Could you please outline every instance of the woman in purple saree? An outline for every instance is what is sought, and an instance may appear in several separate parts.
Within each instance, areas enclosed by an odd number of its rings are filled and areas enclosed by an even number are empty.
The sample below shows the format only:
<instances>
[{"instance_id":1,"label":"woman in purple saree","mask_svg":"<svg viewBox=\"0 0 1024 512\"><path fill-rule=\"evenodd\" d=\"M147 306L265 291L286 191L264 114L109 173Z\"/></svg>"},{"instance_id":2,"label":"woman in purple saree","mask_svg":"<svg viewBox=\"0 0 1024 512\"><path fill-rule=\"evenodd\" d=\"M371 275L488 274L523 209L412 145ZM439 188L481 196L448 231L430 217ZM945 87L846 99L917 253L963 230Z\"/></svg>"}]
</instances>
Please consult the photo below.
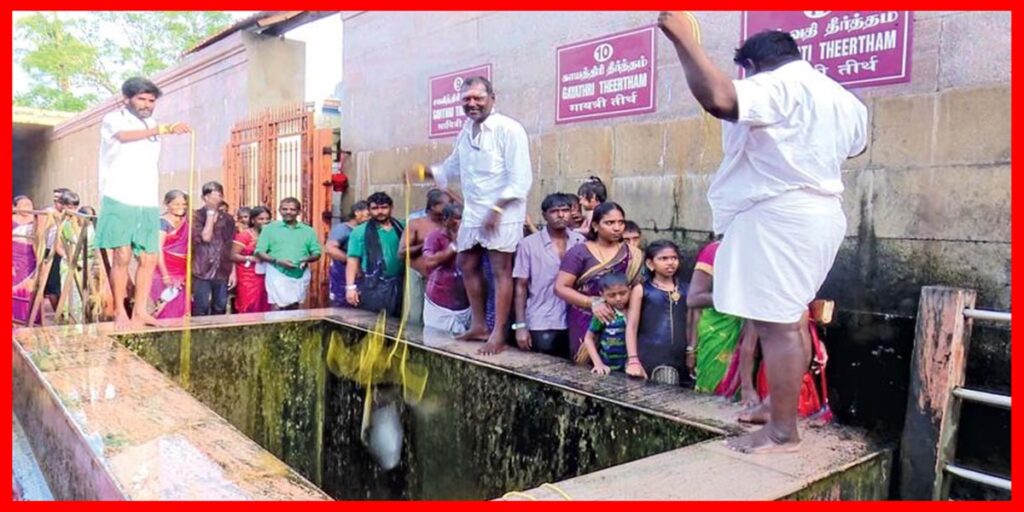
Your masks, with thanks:
<instances>
[{"instance_id":1,"label":"woman in purple saree","mask_svg":"<svg viewBox=\"0 0 1024 512\"><path fill-rule=\"evenodd\" d=\"M625 215L622 207L613 202L604 202L594 209L588 241L575 246L568 250L563 258L555 284L555 294L568 304L567 317L570 347L570 354L575 362L583 364L590 360L583 346L583 338L594 315L610 317L613 313L609 306L593 299L600 296L598 282L602 276L612 272L625 274L631 286L638 282L643 259L638 250L623 242L622 234L625 227Z\"/></svg>"}]
</instances>

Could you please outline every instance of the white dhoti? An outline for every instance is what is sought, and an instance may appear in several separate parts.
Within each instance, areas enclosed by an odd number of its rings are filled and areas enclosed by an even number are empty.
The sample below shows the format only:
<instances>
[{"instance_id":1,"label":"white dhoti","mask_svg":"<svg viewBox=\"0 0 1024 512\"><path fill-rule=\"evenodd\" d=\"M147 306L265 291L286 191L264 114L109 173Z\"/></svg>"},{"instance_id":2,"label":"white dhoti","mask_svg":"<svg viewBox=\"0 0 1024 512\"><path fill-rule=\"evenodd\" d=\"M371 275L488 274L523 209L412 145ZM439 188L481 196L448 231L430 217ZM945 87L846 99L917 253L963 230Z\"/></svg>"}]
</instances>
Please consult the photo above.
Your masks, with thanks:
<instances>
[{"instance_id":1,"label":"white dhoti","mask_svg":"<svg viewBox=\"0 0 1024 512\"><path fill-rule=\"evenodd\" d=\"M308 267L300 278L291 278L280 271L273 265L267 265L265 271L265 285L270 303L279 307L284 307L303 302L305 300L311 279L311 274Z\"/></svg>"},{"instance_id":2,"label":"white dhoti","mask_svg":"<svg viewBox=\"0 0 1024 512\"><path fill-rule=\"evenodd\" d=\"M408 313L407 322L412 325L423 325L424 306L425 296L425 287L426 281L418 271L410 268L407 274L409 293Z\"/></svg>"},{"instance_id":3,"label":"white dhoti","mask_svg":"<svg viewBox=\"0 0 1024 512\"><path fill-rule=\"evenodd\" d=\"M516 221L499 224L493 231L488 231L481 227L473 227L461 226L457 235L456 247L459 252L467 251L478 245L488 250L509 253L516 253L519 242L523 237L523 222Z\"/></svg>"},{"instance_id":4,"label":"white dhoti","mask_svg":"<svg viewBox=\"0 0 1024 512\"><path fill-rule=\"evenodd\" d=\"M758 203L735 216L726 229L714 263L713 302L718 311L749 319L779 323L793 323L799 320L817 293L832 266L845 235L847 224L839 198L800 190L794 190Z\"/></svg>"},{"instance_id":5,"label":"white dhoti","mask_svg":"<svg viewBox=\"0 0 1024 512\"><path fill-rule=\"evenodd\" d=\"M471 309L456 311L451 310L435 304L428 297L424 297L424 303L423 314L424 326L448 332L454 335L458 335L468 330L471 319Z\"/></svg>"}]
</instances>

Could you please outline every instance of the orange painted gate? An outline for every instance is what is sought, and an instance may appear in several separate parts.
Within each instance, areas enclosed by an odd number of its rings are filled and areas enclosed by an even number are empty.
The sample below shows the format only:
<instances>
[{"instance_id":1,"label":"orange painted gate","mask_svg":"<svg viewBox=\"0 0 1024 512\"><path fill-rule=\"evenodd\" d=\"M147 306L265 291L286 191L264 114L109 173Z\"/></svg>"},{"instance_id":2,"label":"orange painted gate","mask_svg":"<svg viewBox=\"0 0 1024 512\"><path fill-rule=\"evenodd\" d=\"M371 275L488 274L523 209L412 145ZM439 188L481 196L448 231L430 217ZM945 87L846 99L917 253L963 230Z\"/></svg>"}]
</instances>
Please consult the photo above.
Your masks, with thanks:
<instances>
[{"instance_id":1,"label":"orange painted gate","mask_svg":"<svg viewBox=\"0 0 1024 512\"><path fill-rule=\"evenodd\" d=\"M324 219L324 212L331 212L332 189L330 185L332 157L332 133L330 129L317 129L314 122L314 114L301 105L269 109L253 115L233 127L229 143L225 149L225 200L234 208L241 206L265 206L271 209L275 218L280 199L296 196L302 203L301 221L313 226L322 247L330 228L330 221ZM329 258L324 254L320 261L311 267L312 282L305 307L315 308L328 306L328 277Z\"/></svg>"}]
</instances>

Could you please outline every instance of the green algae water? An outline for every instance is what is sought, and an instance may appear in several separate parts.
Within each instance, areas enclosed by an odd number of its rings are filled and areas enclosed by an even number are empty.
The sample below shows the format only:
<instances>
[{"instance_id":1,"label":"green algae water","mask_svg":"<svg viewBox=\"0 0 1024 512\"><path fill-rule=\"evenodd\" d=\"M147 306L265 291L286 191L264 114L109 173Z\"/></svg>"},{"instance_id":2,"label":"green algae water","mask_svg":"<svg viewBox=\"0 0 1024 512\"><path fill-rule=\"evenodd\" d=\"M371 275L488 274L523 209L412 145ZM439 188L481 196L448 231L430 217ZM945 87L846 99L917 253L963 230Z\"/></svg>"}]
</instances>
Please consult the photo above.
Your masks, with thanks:
<instances>
[{"instance_id":1,"label":"green algae water","mask_svg":"<svg viewBox=\"0 0 1024 512\"><path fill-rule=\"evenodd\" d=\"M198 329L192 329L183 351L183 333L174 331L121 336L122 343L179 384L226 420L336 499L413 500L494 499L509 491L522 490L588 473L715 437L711 432L544 383L410 345L409 361L429 370L424 398L415 404L404 403L401 392L384 384L373 391L375 412L374 420L389 417L398 439L369 442L362 427L367 390L328 371L325 361L328 343L333 333L349 344L357 341L366 333L327 321L309 321ZM378 448L385 445L393 452L382 456Z\"/></svg>"}]
</instances>

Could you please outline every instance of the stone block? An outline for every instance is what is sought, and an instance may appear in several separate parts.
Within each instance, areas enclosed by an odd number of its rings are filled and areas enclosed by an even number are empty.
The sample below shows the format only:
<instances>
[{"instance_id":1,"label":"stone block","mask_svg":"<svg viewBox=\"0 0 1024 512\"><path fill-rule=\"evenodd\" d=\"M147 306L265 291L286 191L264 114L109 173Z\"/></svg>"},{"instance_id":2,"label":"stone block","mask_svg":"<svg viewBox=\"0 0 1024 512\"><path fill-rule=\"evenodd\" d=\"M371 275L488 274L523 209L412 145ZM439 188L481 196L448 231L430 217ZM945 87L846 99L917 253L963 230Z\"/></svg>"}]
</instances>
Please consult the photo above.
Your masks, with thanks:
<instances>
[{"instance_id":1,"label":"stone block","mask_svg":"<svg viewBox=\"0 0 1024 512\"><path fill-rule=\"evenodd\" d=\"M880 237L869 241L853 238L847 238L818 296L834 298L842 309L866 311L914 317L922 286L945 285L976 289L979 293L978 302L982 307L1005 310L1010 308L1010 244L998 242L986 243L934 240L917 240Z\"/></svg>"},{"instance_id":2,"label":"stone block","mask_svg":"<svg viewBox=\"0 0 1024 512\"><path fill-rule=\"evenodd\" d=\"M846 236L857 236L862 221L862 217L865 212L868 216L867 220L870 224L870 201L874 177L874 172L870 170L851 170L842 172L843 185L845 189L843 194L842 203L847 222L847 229Z\"/></svg>"},{"instance_id":3,"label":"stone block","mask_svg":"<svg viewBox=\"0 0 1024 512\"><path fill-rule=\"evenodd\" d=\"M372 188L378 185L398 183L401 179L400 155L402 148L394 148L369 152L367 156L368 162L368 175L367 184Z\"/></svg>"},{"instance_id":4,"label":"stone block","mask_svg":"<svg viewBox=\"0 0 1024 512\"><path fill-rule=\"evenodd\" d=\"M663 166L667 149L664 126L656 123L631 123L615 125L613 129L613 168L615 176L658 175L662 173Z\"/></svg>"},{"instance_id":5,"label":"stone block","mask_svg":"<svg viewBox=\"0 0 1024 512\"><path fill-rule=\"evenodd\" d=\"M559 132L559 153L561 174L566 177L581 178L591 175L596 175L607 181L612 169L612 128L605 126L598 126Z\"/></svg>"},{"instance_id":6,"label":"stone block","mask_svg":"<svg viewBox=\"0 0 1024 512\"><path fill-rule=\"evenodd\" d=\"M546 134L532 136L530 141L531 157L531 163L535 181L539 179L548 179L553 178L559 175L559 142L557 133L544 133Z\"/></svg>"},{"instance_id":7,"label":"stone block","mask_svg":"<svg viewBox=\"0 0 1024 512\"><path fill-rule=\"evenodd\" d=\"M442 162L451 155L454 148L454 137L447 139L438 139L430 144L430 160L432 164L438 164Z\"/></svg>"},{"instance_id":8,"label":"stone block","mask_svg":"<svg viewBox=\"0 0 1024 512\"><path fill-rule=\"evenodd\" d=\"M978 11L976 12L964 12L942 18L941 40L939 47L939 58L941 63L939 85L941 89L995 83L1008 83L1010 79L1011 59L1011 13L1007 11Z\"/></svg>"},{"instance_id":9,"label":"stone block","mask_svg":"<svg viewBox=\"0 0 1024 512\"><path fill-rule=\"evenodd\" d=\"M875 99L872 119L871 140L869 146L871 167L900 168L929 165L932 161L933 139L935 127L935 112L936 96L929 94Z\"/></svg>"},{"instance_id":10,"label":"stone block","mask_svg":"<svg viewBox=\"0 0 1024 512\"><path fill-rule=\"evenodd\" d=\"M977 242L1009 242L1011 210L1010 181L1010 166L1005 165L988 167L941 167L900 171L876 170L871 204L875 236L883 238L938 239Z\"/></svg>"},{"instance_id":11,"label":"stone block","mask_svg":"<svg viewBox=\"0 0 1024 512\"><path fill-rule=\"evenodd\" d=\"M722 161L721 125L720 121L709 116L699 116L665 123L665 132L666 148L663 172L675 174L681 172L714 173L718 168Z\"/></svg>"},{"instance_id":12,"label":"stone block","mask_svg":"<svg viewBox=\"0 0 1024 512\"><path fill-rule=\"evenodd\" d=\"M635 222L645 229L657 230L667 228L672 225L676 209L672 193L676 180L674 176L635 176L633 177L616 177L612 180L614 188L614 201L622 206L626 213L626 218Z\"/></svg>"},{"instance_id":13,"label":"stone block","mask_svg":"<svg viewBox=\"0 0 1024 512\"><path fill-rule=\"evenodd\" d=\"M854 93L863 98L901 96L899 95L933 93L939 90L938 81L939 71L945 64L940 65L940 60L938 48L942 29L942 20L938 18L920 18L915 14L915 18L910 59L910 82L883 86L870 86L853 89Z\"/></svg>"},{"instance_id":14,"label":"stone block","mask_svg":"<svg viewBox=\"0 0 1024 512\"><path fill-rule=\"evenodd\" d=\"M675 193L678 214L673 227L679 229L703 231L712 231L713 222L710 206L707 200L707 193L710 183L711 175L703 173L685 173Z\"/></svg>"},{"instance_id":15,"label":"stone block","mask_svg":"<svg viewBox=\"0 0 1024 512\"><path fill-rule=\"evenodd\" d=\"M938 165L1005 163L1010 162L1011 127L1010 89L1007 85L966 89L957 89L944 92L938 99L938 109L936 142L933 162Z\"/></svg>"},{"instance_id":16,"label":"stone block","mask_svg":"<svg viewBox=\"0 0 1024 512\"><path fill-rule=\"evenodd\" d=\"M953 15L960 13L962 11L914 11L913 14L916 23L925 20L947 17Z\"/></svg>"}]
</instances>

